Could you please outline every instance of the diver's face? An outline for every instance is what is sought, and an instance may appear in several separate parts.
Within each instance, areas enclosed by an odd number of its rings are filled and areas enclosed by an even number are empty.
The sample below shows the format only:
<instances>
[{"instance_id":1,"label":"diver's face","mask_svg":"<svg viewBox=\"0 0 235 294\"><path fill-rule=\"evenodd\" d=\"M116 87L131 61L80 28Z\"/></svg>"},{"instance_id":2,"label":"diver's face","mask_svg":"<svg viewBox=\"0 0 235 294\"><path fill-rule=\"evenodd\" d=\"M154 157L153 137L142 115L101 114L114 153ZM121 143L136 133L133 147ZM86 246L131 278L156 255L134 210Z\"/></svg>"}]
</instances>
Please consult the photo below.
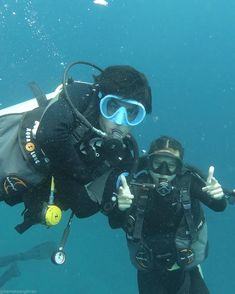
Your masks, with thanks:
<instances>
[{"instance_id":1,"label":"diver's face","mask_svg":"<svg viewBox=\"0 0 235 294\"><path fill-rule=\"evenodd\" d=\"M107 135L118 138L122 139L123 138L129 133L132 127L130 126L126 126L118 124L116 124L113 122L105 118L101 115L100 115L99 119L99 123L102 130L107 133Z\"/></svg>"},{"instance_id":2,"label":"diver's face","mask_svg":"<svg viewBox=\"0 0 235 294\"><path fill-rule=\"evenodd\" d=\"M141 123L145 117L146 113L145 108L141 103L132 98L129 99L117 96L112 94L108 94L101 98L99 106L100 110L100 116L99 121L101 129L107 133L111 137L121 138L125 137L132 127L137 125Z\"/></svg>"},{"instance_id":3,"label":"diver's face","mask_svg":"<svg viewBox=\"0 0 235 294\"><path fill-rule=\"evenodd\" d=\"M157 183L158 185L159 181L164 181L171 182L176 176L178 170L179 172L180 165L179 167L179 162L177 159L167 156L157 155L157 154L150 157L150 164L149 168L150 168L149 172L155 183L156 185Z\"/></svg>"}]
</instances>

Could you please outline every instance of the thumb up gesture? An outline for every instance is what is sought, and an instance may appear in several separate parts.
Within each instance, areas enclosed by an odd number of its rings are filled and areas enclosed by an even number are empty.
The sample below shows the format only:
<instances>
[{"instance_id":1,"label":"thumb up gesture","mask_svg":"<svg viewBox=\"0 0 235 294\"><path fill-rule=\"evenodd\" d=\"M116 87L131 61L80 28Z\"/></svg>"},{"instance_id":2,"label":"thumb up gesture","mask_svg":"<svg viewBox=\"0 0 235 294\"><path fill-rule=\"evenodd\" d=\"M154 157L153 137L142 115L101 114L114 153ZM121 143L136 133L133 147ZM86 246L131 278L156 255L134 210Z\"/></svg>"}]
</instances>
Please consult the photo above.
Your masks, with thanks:
<instances>
[{"instance_id":1,"label":"thumb up gesture","mask_svg":"<svg viewBox=\"0 0 235 294\"><path fill-rule=\"evenodd\" d=\"M117 196L118 206L119 210L123 211L131 207L132 201L132 200L134 197L134 196L131 192L127 183L126 179L124 175L121 175L121 185L119 188L119 190Z\"/></svg>"},{"instance_id":2,"label":"thumb up gesture","mask_svg":"<svg viewBox=\"0 0 235 294\"><path fill-rule=\"evenodd\" d=\"M202 191L207 192L209 196L215 199L221 199L224 195L224 193L221 186L214 176L214 166L210 166L208 171L208 175L206 183L206 186L202 188Z\"/></svg>"}]
</instances>

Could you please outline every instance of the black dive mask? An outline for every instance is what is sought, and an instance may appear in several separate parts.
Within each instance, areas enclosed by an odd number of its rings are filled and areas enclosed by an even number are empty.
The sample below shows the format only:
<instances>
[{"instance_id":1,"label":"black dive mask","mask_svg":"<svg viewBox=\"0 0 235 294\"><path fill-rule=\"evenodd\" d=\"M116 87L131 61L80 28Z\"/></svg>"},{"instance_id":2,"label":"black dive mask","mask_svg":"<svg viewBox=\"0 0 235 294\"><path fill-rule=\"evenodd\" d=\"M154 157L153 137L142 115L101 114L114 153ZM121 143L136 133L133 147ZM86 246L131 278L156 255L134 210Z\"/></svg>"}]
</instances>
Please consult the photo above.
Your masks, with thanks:
<instances>
[{"instance_id":1,"label":"black dive mask","mask_svg":"<svg viewBox=\"0 0 235 294\"><path fill-rule=\"evenodd\" d=\"M171 171L167 162L163 161L159 166L160 167L154 168L152 165L152 171L155 173L162 175L171 175L175 174L175 172L176 168L172 170Z\"/></svg>"},{"instance_id":2,"label":"black dive mask","mask_svg":"<svg viewBox=\"0 0 235 294\"><path fill-rule=\"evenodd\" d=\"M182 167L182 161L178 158L164 154L151 154L149 158L149 169L153 172L157 174L169 176L171 176L179 173Z\"/></svg>"}]
</instances>

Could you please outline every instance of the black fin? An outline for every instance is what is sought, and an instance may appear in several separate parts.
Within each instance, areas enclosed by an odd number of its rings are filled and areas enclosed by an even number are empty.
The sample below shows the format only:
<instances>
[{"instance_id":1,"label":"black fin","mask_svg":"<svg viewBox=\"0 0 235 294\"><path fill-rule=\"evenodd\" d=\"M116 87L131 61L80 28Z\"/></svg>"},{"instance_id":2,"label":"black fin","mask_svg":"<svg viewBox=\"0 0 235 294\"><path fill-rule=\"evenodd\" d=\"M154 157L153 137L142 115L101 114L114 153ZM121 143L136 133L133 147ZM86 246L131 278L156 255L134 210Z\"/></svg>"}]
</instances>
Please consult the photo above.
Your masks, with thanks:
<instances>
[{"instance_id":1,"label":"black fin","mask_svg":"<svg viewBox=\"0 0 235 294\"><path fill-rule=\"evenodd\" d=\"M20 256L19 260L27 260L34 259L38 260L45 259L50 259L52 254L56 248L56 244L53 242L49 241L40 244L33 247L29 250L20 254Z\"/></svg>"}]
</instances>

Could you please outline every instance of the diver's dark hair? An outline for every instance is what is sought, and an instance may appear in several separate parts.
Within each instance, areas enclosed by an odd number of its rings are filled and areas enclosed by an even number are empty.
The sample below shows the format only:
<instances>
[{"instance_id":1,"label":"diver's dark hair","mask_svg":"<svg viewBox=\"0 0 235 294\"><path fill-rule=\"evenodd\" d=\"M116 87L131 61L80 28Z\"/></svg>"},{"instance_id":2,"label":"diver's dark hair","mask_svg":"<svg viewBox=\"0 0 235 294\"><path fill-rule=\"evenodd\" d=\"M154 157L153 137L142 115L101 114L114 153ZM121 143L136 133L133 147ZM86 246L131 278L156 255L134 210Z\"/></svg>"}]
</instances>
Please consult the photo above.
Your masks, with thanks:
<instances>
[{"instance_id":1,"label":"diver's dark hair","mask_svg":"<svg viewBox=\"0 0 235 294\"><path fill-rule=\"evenodd\" d=\"M152 102L151 89L146 78L144 74L138 71L131 66L123 65L117 65L115 66L110 66L105 69L100 75L94 77L95 83L99 85L99 89L103 96L110 94L118 95L124 98L132 98L143 104L145 108L147 113L151 113L152 109Z\"/></svg>"},{"instance_id":2,"label":"diver's dark hair","mask_svg":"<svg viewBox=\"0 0 235 294\"><path fill-rule=\"evenodd\" d=\"M150 154L156 151L164 149L168 149L170 148L176 150L178 150L180 155L180 159L183 160L184 153L184 149L181 143L175 139L171 137L165 136L161 136L161 137L157 139L152 142L148 153Z\"/></svg>"}]
</instances>

